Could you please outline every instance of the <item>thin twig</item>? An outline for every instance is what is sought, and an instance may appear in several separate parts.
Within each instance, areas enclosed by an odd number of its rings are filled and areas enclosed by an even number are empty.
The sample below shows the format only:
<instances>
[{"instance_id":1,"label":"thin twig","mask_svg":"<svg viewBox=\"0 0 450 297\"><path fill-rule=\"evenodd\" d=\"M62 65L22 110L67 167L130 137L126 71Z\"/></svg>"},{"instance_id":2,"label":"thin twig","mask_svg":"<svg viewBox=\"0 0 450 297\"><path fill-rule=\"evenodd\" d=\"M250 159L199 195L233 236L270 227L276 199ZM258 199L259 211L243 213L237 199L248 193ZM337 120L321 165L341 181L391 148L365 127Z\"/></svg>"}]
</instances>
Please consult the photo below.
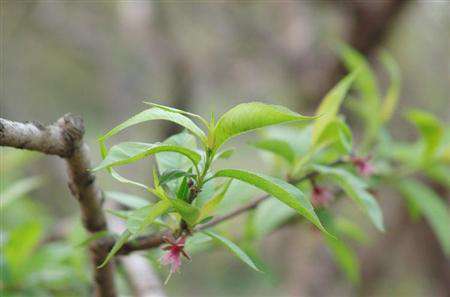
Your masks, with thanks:
<instances>
[{"instance_id":1,"label":"thin twig","mask_svg":"<svg viewBox=\"0 0 450 297\"><path fill-rule=\"evenodd\" d=\"M101 192L95 182L95 178L90 172L90 160L88 156L88 146L83 142L84 128L82 118L67 114L55 123L46 127L36 122L20 123L0 118L0 146L5 146L36 151L47 154L61 156L66 162L69 181L68 185L71 193L78 200L81 211L83 224L86 230L91 233L107 230L107 223L101 205ZM90 246L91 261L93 268L94 282L93 295L100 297L113 297L117 296L114 280L114 266L112 262L100 269L97 269L107 255L108 251L104 245L93 242Z\"/></svg>"}]
</instances>

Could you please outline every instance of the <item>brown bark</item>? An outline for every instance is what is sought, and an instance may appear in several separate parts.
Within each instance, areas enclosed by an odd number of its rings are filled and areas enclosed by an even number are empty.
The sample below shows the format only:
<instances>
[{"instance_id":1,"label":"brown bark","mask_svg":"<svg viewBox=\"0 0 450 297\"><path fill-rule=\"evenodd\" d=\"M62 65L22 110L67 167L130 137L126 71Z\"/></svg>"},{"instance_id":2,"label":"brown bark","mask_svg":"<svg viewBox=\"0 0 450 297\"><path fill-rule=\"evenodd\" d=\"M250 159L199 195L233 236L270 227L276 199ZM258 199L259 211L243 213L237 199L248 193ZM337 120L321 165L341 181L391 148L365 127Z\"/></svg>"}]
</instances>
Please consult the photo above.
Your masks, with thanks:
<instances>
[{"instance_id":1,"label":"brown bark","mask_svg":"<svg viewBox=\"0 0 450 297\"><path fill-rule=\"evenodd\" d=\"M47 154L58 155L66 161L69 181L68 185L71 193L79 201L83 224L86 230L91 233L107 230L107 225L104 213L101 206L102 199L100 190L95 183L95 176L90 173L90 162L87 145L83 142L84 126L81 118L66 114L55 123L46 127L36 122L20 123L7 120L0 118L0 146L6 146L37 151ZM107 255L108 251L105 247L94 242L90 246L91 261L93 266L94 286L93 296L110 297L117 296L114 278L115 267L112 262L100 269L97 269Z\"/></svg>"}]
</instances>

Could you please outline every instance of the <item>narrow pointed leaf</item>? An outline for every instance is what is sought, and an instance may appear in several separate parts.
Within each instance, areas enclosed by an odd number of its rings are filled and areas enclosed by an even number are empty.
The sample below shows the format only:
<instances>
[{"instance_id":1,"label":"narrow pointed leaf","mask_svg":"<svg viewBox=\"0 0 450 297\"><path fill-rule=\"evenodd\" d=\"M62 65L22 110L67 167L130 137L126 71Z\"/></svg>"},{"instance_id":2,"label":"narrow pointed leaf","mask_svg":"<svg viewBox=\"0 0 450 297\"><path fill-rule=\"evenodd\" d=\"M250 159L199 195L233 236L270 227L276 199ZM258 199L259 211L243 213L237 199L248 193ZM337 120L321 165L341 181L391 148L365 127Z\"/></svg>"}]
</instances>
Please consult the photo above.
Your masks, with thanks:
<instances>
[{"instance_id":1,"label":"narrow pointed leaf","mask_svg":"<svg viewBox=\"0 0 450 297\"><path fill-rule=\"evenodd\" d=\"M202 220L213 214L213 213L217 207L224 198L227 191L233 179L229 179L222 187L216 195L205 203L202 207L201 210L200 220Z\"/></svg>"},{"instance_id":2,"label":"narrow pointed leaf","mask_svg":"<svg viewBox=\"0 0 450 297\"><path fill-rule=\"evenodd\" d=\"M400 71L399 66L391 55L386 52L384 52L381 57L381 60L388 73L390 81L390 84L384 99L382 103L380 117L383 122L390 120L396 107L399 98L401 81Z\"/></svg>"},{"instance_id":3,"label":"narrow pointed leaf","mask_svg":"<svg viewBox=\"0 0 450 297\"><path fill-rule=\"evenodd\" d=\"M295 157L295 153L291 146L290 146L288 142L282 140L276 139L264 139L252 144L254 146L259 149L267 151L272 153L283 158L284 159L290 164L294 162Z\"/></svg>"},{"instance_id":4,"label":"narrow pointed leaf","mask_svg":"<svg viewBox=\"0 0 450 297\"><path fill-rule=\"evenodd\" d=\"M134 235L138 234L145 230L148 226L154 222L156 218L166 213L172 205L169 201L165 200L161 200L154 204L155 205L146 206L140 209L135 210L128 218L127 223L127 227L128 231Z\"/></svg>"},{"instance_id":5,"label":"narrow pointed leaf","mask_svg":"<svg viewBox=\"0 0 450 297\"><path fill-rule=\"evenodd\" d=\"M198 153L186 148L179 146L174 146L162 144L152 144L137 142L124 142L112 147L100 165L93 169L92 171L97 171L106 168L128 164L139 160L156 153L165 152L175 152L183 155L190 159L194 164L198 164L201 158L201 157Z\"/></svg>"},{"instance_id":6,"label":"narrow pointed leaf","mask_svg":"<svg viewBox=\"0 0 450 297\"><path fill-rule=\"evenodd\" d=\"M190 226L194 226L199 218L200 214L200 210L199 208L188 203L182 200L176 199L170 199L170 201L176 210L181 216Z\"/></svg>"},{"instance_id":7,"label":"narrow pointed leaf","mask_svg":"<svg viewBox=\"0 0 450 297\"><path fill-rule=\"evenodd\" d=\"M128 207L133 208L140 208L146 206L150 204L146 199L133 195L126 193L115 191L106 191L105 193L105 197L116 201Z\"/></svg>"},{"instance_id":8,"label":"narrow pointed leaf","mask_svg":"<svg viewBox=\"0 0 450 297\"><path fill-rule=\"evenodd\" d=\"M128 240L131 236L131 233L127 230L125 230L116 241L113 247L110 251L107 256L103 262L98 268L101 268L105 266L110 260L120 249Z\"/></svg>"},{"instance_id":9,"label":"narrow pointed leaf","mask_svg":"<svg viewBox=\"0 0 450 297\"><path fill-rule=\"evenodd\" d=\"M355 86L361 96L361 100L357 102L357 109L365 123L365 130L363 142L367 146L373 139L376 135L379 128L380 120L379 114L380 110L380 94L376 77L369 63L365 57L354 49L347 45L341 44L338 49L338 51L347 69L352 72L358 70L358 75L355 81Z\"/></svg>"},{"instance_id":10,"label":"narrow pointed leaf","mask_svg":"<svg viewBox=\"0 0 450 297\"><path fill-rule=\"evenodd\" d=\"M185 116L177 112L170 111L166 109L156 107L154 108L148 109L141 112L132 117L114 128L100 138L100 142L105 142L109 138L113 136L123 130L131 126L144 122L152 120L165 120L173 122L180 125L184 127L198 137L203 141L205 141L206 137L203 131L191 120Z\"/></svg>"},{"instance_id":11,"label":"narrow pointed leaf","mask_svg":"<svg viewBox=\"0 0 450 297\"><path fill-rule=\"evenodd\" d=\"M105 237L109 235L109 232L106 230L102 230L104 231L99 231L92 234L82 241L80 243L76 244L76 247L81 247L89 245L92 242L98 239Z\"/></svg>"},{"instance_id":12,"label":"narrow pointed leaf","mask_svg":"<svg viewBox=\"0 0 450 297\"><path fill-rule=\"evenodd\" d=\"M144 103L152 106L156 107L172 112L174 112L190 116L195 118L199 120L207 127L208 127L208 122L202 117L196 114L188 112L175 108L158 104L144 101Z\"/></svg>"},{"instance_id":13,"label":"narrow pointed leaf","mask_svg":"<svg viewBox=\"0 0 450 297\"><path fill-rule=\"evenodd\" d=\"M384 231L383 215L381 209L378 204L374 197L366 190L367 186L364 182L349 172L343 169L316 165L314 169L324 175L329 176L336 181L341 188L345 191L347 195L357 203L364 211L368 215L372 222L379 231Z\"/></svg>"},{"instance_id":14,"label":"narrow pointed leaf","mask_svg":"<svg viewBox=\"0 0 450 297\"><path fill-rule=\"evenodd\" d=\"M231 148L219 152L215 155L214 160L219 159L227 159L231 157L234 153L235 149Z\"/></svg>"},{"instance_id":15,"label":"narrow pointed leaf","mask_svg":"<svg viewBox=\"0 0 450 297\"><path fill-rule=\"evenodd\" d=\"M162 173L159 179L159 184L162 185L163 185L173 180L180 179L178 178L185 177L194 177L195 175L189 172L177 169L170 169L172 170L168 170Z\"/></svg>"},{"instance_id":16,"label":"narrow pointed leaf","mask_svg":"<svg viewBox=\"0 0 450 297\"><path fill-rule=\"evenodd\" d=\"M282 106L266 104L258 102L252 102L238 105L226 112L219 120L214 130L215 141L214 148L217 149L231 138L241 134L247 132L260 128L272 125L296 121L307 120L313 119L314 117L303 116Z\"/></svg>"},{"instance_id":17,"label":"narrow pointed leaf","mask_svg":"<svg viewBox=\"0 0 450 297\"><path fill-rule=\"evenodd\" d=\"M253 269L259 272L261 272L260 271L256 265L250 257L240 248L235 244L226 238L223 237L211 231L203 231L204 234L210 237L218 242L222 244L227 248L244 263L251 267Z\"/></svg>"},{"instance_id":18,"label":"narrow pointed leaf","mask_svg":"<svg viewBox=\"0 0 450 297\"><path fill-rule=\"evenodd\" d=\"M442 139L443 133L443 126L441 122L432 114L424 111L418 110L410 110L407 115L407 117L411 122L415 124L420 133L424 143L424 147L422 155L422 159L426 160L433 157L438 149Z\"/></svg>"},{"instance_id":19,"label":"narrow pointed leaf","mask_svg":"<svg viewBox=\"0 0 450 297\"><path fill-rule=\"evenodd\" d=\"M189 190L187 178L186 176L182 181L177 192L177 199L185 201L187 201Z\"/></svg>"},{"instance_id":20,"label":"narrow pointed leaf","mask_svg":"<svg viewBox=\"0 0 450 297\"><path fill-rule=\"evenodd\" d=\"M315 149L322 149L328 146L332 146L336 148L339 152L344 153L349 153L352 149L352 139L353 141L352 133L349 127L345 123L342 119L334 119L327 124L315 144Z\"/></svg>"},{"instance_id":21,"label":"narrow pointed leaf","mask_svg":"<svg viewBox=\"0 0 450 297\"><path fill-rule=\"evenodd\" d=\"M313 145L316 145L322 134L325 129L329 123L335 119L340 107L352 84L357 74L352 72L339 82L325 97L317 109L316 114L321 116L315 122L313 126Z\"/></svg>"},{"instance_id":22,"label":"narrow pointed leaf","mask_svg":"<svg viewBox=\"0 0 450 297\"><path fill-rule=\"evenodd\" d=\"M256 187L268 193L295 210L301 215L308 219L322 231L328 233L323 227L314 211L310 202L298 188L280 179L258 173L255 173L247 171L234 169L219 170L215 175L217 177L228 177L240 180Z\"/></svg>"},{"instance_id":23,"label":"narrow pointed leaf","mask_svg":"<svg viewBox=\"0 0 450 297\"><path fill-rule=\"evenodd\" d=\"M417 207L427 220L439 240L440 243L445 254L450 258L450 233L449 229L450 225L450 207L444 202L445 200L439 197L434 191L417 181L409 180L403 180L396 183L396 184L403 196L410 201Z\"/></svg>"}]
</instances>

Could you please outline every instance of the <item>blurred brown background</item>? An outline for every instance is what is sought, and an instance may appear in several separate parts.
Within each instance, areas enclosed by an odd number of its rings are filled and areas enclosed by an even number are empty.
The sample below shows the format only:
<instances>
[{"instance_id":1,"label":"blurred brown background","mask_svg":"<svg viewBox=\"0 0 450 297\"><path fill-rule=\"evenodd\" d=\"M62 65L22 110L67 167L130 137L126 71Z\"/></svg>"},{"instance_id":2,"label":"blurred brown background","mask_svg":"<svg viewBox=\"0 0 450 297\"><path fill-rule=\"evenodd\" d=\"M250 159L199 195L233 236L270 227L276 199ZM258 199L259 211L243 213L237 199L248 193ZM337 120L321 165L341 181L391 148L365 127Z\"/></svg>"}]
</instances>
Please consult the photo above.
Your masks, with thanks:
<instances>
[{"instance_id":1,"label":"blurred brown background","mask_svg":"<svg viewBox=\"0 0 450 297\"><path fill-rule=\"evenodd\" d=\"M412 106L423 108L436 114L445 121L450 121L449 73L450 65L449 52L450 6L448 1L361 1L233 1L2 1L2 54L1 117L20 121L33 120L50 123L66 112L82 115L86 125L88 141L95 163L100 159L95 137L144 108L143 100L174 106L208 117L211 112L219 114L237 103L256 100L284 105L305 114L311 114L324 93L334 84L343 73L333 47L338 40L345 40L371 58L382 82L386 82L385 74L378 65L377 54L383 48L388 50L399 63L402 73L402 96L393 124L393 134L397 137L407 139L413 135L412 128L402 120L402 112ZM387 296L450 296L449 262L443 257L433 236L425 224L409 222L400 198L384 193L381 202L389 231L383 236L368 228L372 241L371 245L360 248L363 282L359 289L352 288L339 273L320 241L305 227L291 226L269 236L262 247L264 258L277 275L270 280L246 269L225 252L219 251L198 256L177 275L166 288L170 296ZM42 158L35 166L25 169L30 173L45 171L51 181L35 196L48 204L52 214L62 219L74 215L77 206L66 190L61 163L53 158ZM174 132L176 127L153 124L134 129L117 138L157 141ZM230 162L246 168L263 166L253 150L245 146L245 139L232 144L242 148L242 153L233 157ZM103 188L140 193L116 184L104 173L98 179ZM143 180L151 176L148 168L141 166L132 172Z\"/></svg>"}]
</instances>

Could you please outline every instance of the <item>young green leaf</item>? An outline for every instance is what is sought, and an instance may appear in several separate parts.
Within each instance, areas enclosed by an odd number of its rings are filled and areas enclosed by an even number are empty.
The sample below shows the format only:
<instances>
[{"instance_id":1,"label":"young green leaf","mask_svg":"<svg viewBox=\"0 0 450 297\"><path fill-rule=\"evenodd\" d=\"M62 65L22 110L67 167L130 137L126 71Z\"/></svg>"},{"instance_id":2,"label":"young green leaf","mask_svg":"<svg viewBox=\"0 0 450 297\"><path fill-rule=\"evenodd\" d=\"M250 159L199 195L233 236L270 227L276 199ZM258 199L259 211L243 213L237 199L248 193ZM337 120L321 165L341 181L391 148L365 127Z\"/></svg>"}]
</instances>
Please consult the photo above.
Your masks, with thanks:
<instances>
[{"instance_id":1,"label":"young green leaf","mask_svg":"<svg viewBox=\"0 0 450 297\"><path fill-rule=\"evenodd\" d=\"M88 237L81 242L76 245L77 247L81 247L89 245L92 242L96 240L107 236L110 233L106 230L102 230L104 231L99 231L89 235Z\"/></svg>"},{"instance_id":2,"label":"young green leaf","mask_svg":"<svg viewBox=\"0 0 450 297\"><path fill-rule=\"evenodd\" d=\"M352 148L352 133L349 127L345 123L342 119L334 119L327 124L321 134L314 146L315 149L318 150L326 147L331 145L335 148L341 153L347 153L351 152Z\"/></svg>"},{"instance_id":3,"label":"young green leaf","mask_svg":"<svg viewBox=\"0 0 450 297\"><path fill-rule=\"evenodd\" d=\"M224 198L227 191L233 179L229 179L222 187L214 197L210 199L202 206L200 214L200 220L202 220L213 214L213 213L217 207Z\"/></svg>"},{"instance_id":4,"label":"young green leaf","mask_svg":"<svg viewBox=\"0 0 450 297\"><path fill-rule=\"evenodd\" d=\"M155 107L143 111L139 113L117 126L98 139L102 145L109 138L113 136L123 130L131 126L144 122L154 120L165 120L173 122L180 125L184 127L198 137L203 141L206 141L206 137L203 131L193 122L185 116L177 112L170 111L166 109Z\"/></svg>"},{"instance_id":5,"label":"young green leaf","mask_svg":"<svg viewBox=\"0 0 450 297\"><path fill-rule=\"evenodd\" d=\"M140 208L146 206L150 204L146 199L133 195L126 193L115 191L106 191L105 193L105 197L109 199L115 200L121 204L131 208Z\"/></svg>"},{"instance_id":6,"label":"young green leaf","mask_svg":"<svg viewBox=\"0 0 450 297\"><path fill-rule=\"evenodd\" d=\"M131 236L132 234L127 230L125 230L116 241L114 245L102 263L102 264L97 267L97 268L101 268L105 266L110 260L120 249L128 240Z\"/></svg>"},{"instance_id":7,"label":"young green leaf","mask_svg":"<svg viewBox=\"0 0 450 297\"><path fill-rule=\"evenodd\" d=\"M163 185L169 182L170 181L178 179L182 177L194 177L195 175L189 172L177 169L171 169L162 173L159 179L159 184L162 185Z\"/></svg>"},{"instance_id":8,"label":"young green leaf","mask_svg":"<svg viewBox=\"0 0 450 297\"><path fill-rule=\"evenodd\" d=\"M382 122L387 122L391 118L397 104L399 98L400 90L401 79L399 66L391 55L387 52L383 52L381 56L381 60L388 73L390 81L390 85L381 106L381 113L380 115Z\"/></svg>"},{"instance_id":9,"label":"young green leaf","mask_svg":"<svg viewBox=\"0 0 450 297\"><path fill-rule=\"evenodd\" d=\"M221 159L227 159L231 157L234 153L235 149L231 148L219 152L214 156L214 160Z\"/></svg>"},{"instance_id":10,"label":"young green leaf","mask_svg":"<svg viewBox=\"0 0 450 297\"><path fill-rule=\"evenodd\" d=\"M192 167L192 162L188 158L183 155L177 153L171 152L162 152L156 155L156 160L159 172L161 174L165 171L173 169L178 169L188 171L188 169ZM163 141L163 145L177 146L181 146L185 148L189 149L193 151L197 151L197 145L195 137L185 131L174 135L173 135Z\"/></svg>"},{"instance_id":11,"label":"young green leaf","mask_svg":"<svg viewBox=\"0 0 450 297\"><path fill-rule=\"evenodd\" d=\"M280 179L258 173L255 173L247 171L234 169L219 170L215 175L217 177L228 177L240 180L256 187L270 194L295 210L301 215L308 219L322 231L328 233L323 227L314 211L310 202L298 188Z\"/></svg>"},{"instance_id":12,"label":"young green leaf","mask_svg":"<svg viewBox=\"0 0 450 297\"><path fill-rule=\"evenodd\" d=\"M154 222L156 218L162 215L167 212L172 205L169 201L165 200L161 200L153 205L146 206L142 208L134 210L128 218L126 225L128 230L131 234L136 235L142 232L147 227Z\"/></svg>"},{"instance_id":13,"label":"young green leaf","mask_svg":"<svg viewBox=\"0 0 450 297\"><path fill-rule=\"evenodd\" d=\"M294 161L295 157L295 153L291 146L290 146L288 142L282 140L276 139L264 139L259 141L252 144L254 146L259 149L271 152L272 153L283 158L291 165Z\"/></svg>"},{"instance_id":14,"label":"young green leaf","mask_svg":"<svg viewBox=\"0 0 450 297\"><path fill-rule=\"evenodd\" d=\"M260 204L255 211L254 223L255 225L255 231L257 238L261 238L265 235L269 234L280 226L285 222L295 216L298 213L290 207L276 199L268 199Z\"/></svg>"},{"instance_id":15,"label":"young green leaf","mask_svg":"<svg viewBox=\"0 0 450 297\"><path fill-rule=\"evenodd\" d=\"M433 158L439 146L442 139L443 133L443 126L441 122L432 114L424 111L416 110L410 110L407 115L407 117L411 122L415 124L417 128L420 132L424 143L424 147L422 155L422 160L427 160Z\"/></svg>"},{"instance_id":16,"label":"young green leaf","mask_svg":"<svg viewBox=\"0 0 450 297\"><path fill-rule=\"evenodd\" d=\"M185 201L187 201L189 190L188 183L188 179L186 176L182 181L178 189L177 194L177 199Z\"/></svg>"},{"instance_id":17,"label":"young green leaf","mask_svg":"<svg viewBox=\"0 0 450 297\"><path fill-rule=\"evenodd\" d=\"M340 81L325 97L322 101L317 110L316 114L321 116L315 122L313 126L313 133L312 137L313 145L317 145L318 142L321 137L323 132L330 122L335 119L340 107L342 102L347 94L356 76L356 72L353 72Z\"/></svg>"},{"instance_id":18,"label":"young green leaf","mask_svg":"<svg viewBox=\"0 0 450 297\"><path fill-rule=\"evenodd\" d=\"M176 210L181 216L190 226L194 226L197 222L200 216L200 209L197 207L186 202L182 200L176 199L170 199L170 201Z\"/></svg>"},{"instance_id":19,"label":"young green leaf","mask_svg":"<svg viewBox=\"0 0 450 297\"><path fill-rule=\"evenodd\" d=\"M376 76L371 68L369 63L364 56L349 46L344 44L339 44L338 51L345 65L350 72L357 70L358 71L358 75L355 81L355 86L361 95L362 100L358 102L357 108L365 123L365 130L363 142L365 146L368 146L373 140L376 135L379 128L380 120L378 115L380 111L380 93L378 87Z\"/></svg>"},{"instance_id":20,"label":"young green leaf","mask_svg":"<svg viewBox=\"0 0 450 297\"><path fill-rule=\"evenodd\" d=\"M188 112L175 108L158 104L144 101L143 103L156 107L172 112L174 112L190 116L199 120L207 127L209 126L208 122L202 117L196 114Z\"/></svg>"},{"instance_id":21,"label":"young green leaf","mask_svg":"<svg viewBox=\"0 0 450 297\"><path fill-rule=\"evenodd\" d=\"M450 256L450 234L449 230L450 222L450 210L448 206L444 201L444 199L440 198L434 191L417 181L413 180L404 179L395 184L403 195L407 199L413 202L415 206L417 206L425 217L434 231L440 242L445 255Z\"/></svg>"},{"instance_id":22,"label":"young green leaf","mask_svg":"<svg viewBox=\"0 0 450 297\"><path fill-rule=\"evenodd\" d=\"M346 243L341 240L334 238L326 237L326 243L328 247L331 251L334 259L346 276L351 282L355 284L359 283L360 279L360 269L357 255L354 250L351 249Z\"/></svg>"},{"instance_id":23,"label":"young green leaf","mask_svg":"<svg viewBox=\"0 0 450 297\"><path fill-rule=\"evenodd\" d=\"M252 102L238 105L226 112L219 120L214 130L214 136L215 138L213 146L216 150L227 141L231 138L246 132L267 126L289 122L315 119L312 117L307 117L294 112L283 106L266 104L258 102Z\"/></svg>"},{"instance_id":24,"label":"young green leaf","mask_svg":"<svg viewBox=\"0 0 450 297\"><path fill-rule=\"evenodd\" d=\"M136 142L124 142L112 147L102 162L95 168L91 171L97 171L106 168L128 164L139 160L156 153L163 152L175 152L183 155L190 159L196 166L202 157L196 152L180 146L174 146L162 144L152 144Z\"/></svg>"},{"instance_id":25,"label":"young green leaf","mask_svg":"<svg viewBox=\"0 0 450 297\"><path fill-rule=\"evenodd\" d=\"M337 238L333 238L328 236L325 238L325 242L330 250L333 258L336 263L350 281L356 284L360 281L360 272L358 259L356 253L341 239L343 234L341 233L331 212L326 209L321 209L323 210L318 211L318 215L321 220L326 228L331 232L336 235Z\"/></svg>"},{"instance_id":26,"label":"young green leaf","mask_svg":"<svg viewBox=\"0 0 450 297\"><path fill-rule=\"evenodd\" d=\"M203 231L204 234L210 237L218 242L222 244L226 247L236 256L244 263L251 267L253 269L259 272L260 271L256 265L250 257L241 249L235 244L226 238L223 237L211 231Z\"/></svg>"},{"instance_id":27,"label":"young green leaf","mask_svg":"<svg viewBox=\"0 0 450 297\"><path fill-rule=\"evenodd\" d=\"M313 168L317 171L323 175L329 176L336 181L341 188L345 191L347 195L360 205L365 212L366 212L377 229L384 232L383 216L382 212L377 202L373 196L366 190L366 186L364 182L344 169L328 167L319 165L315 165Z\"/></svg>"}]
</instances>

